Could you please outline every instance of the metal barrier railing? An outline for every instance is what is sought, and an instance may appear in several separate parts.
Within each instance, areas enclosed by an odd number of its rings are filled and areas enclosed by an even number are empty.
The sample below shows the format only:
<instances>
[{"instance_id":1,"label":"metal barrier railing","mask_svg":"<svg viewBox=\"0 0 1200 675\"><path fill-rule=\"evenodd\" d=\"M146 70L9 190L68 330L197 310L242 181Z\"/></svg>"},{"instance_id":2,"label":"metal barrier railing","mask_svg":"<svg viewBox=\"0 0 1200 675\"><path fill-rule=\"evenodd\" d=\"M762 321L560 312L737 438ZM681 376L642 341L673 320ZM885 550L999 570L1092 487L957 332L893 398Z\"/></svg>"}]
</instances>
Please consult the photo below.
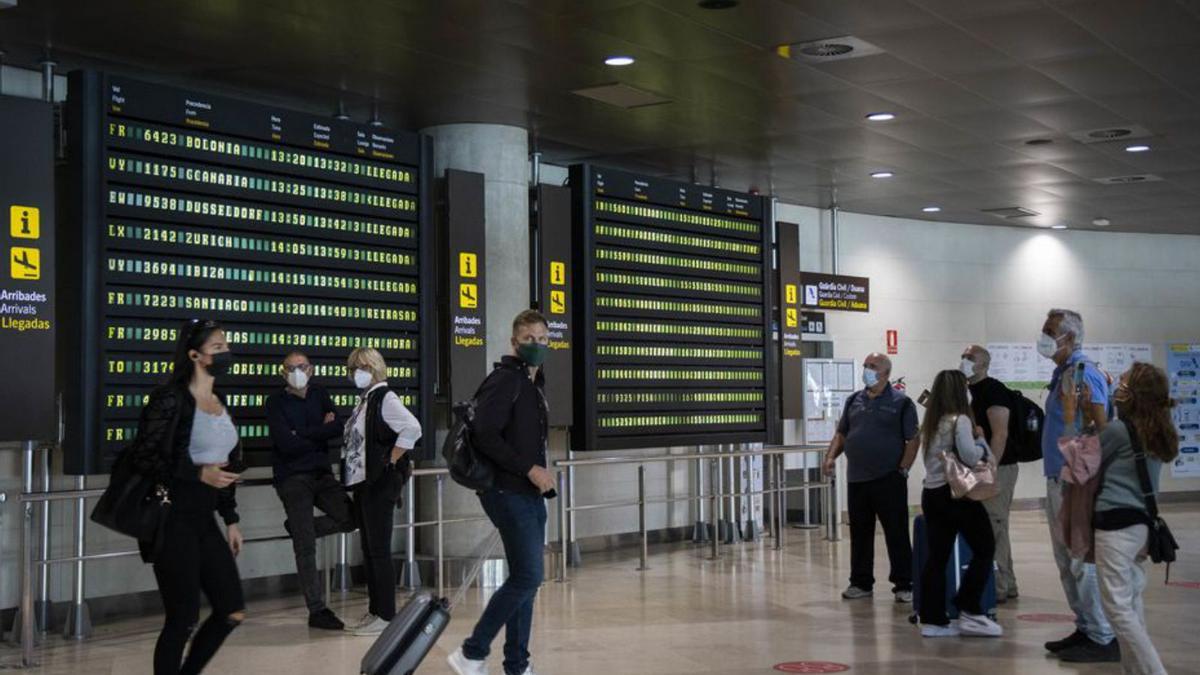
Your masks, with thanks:
<instances>
[{"instance_id":1,"label":"metal barrier railing","mask_svg":"<svg viewBox=\"0 0 1200 675\"><path fill-rule=\"evenodd\" d=\"M648 570L648 534L646 508L647 504L666 504L683 502L708 503L709 519L710 560L720 559L720 534L722 501L729 498L731 514L737 512L735 500L755 496L771 497L771 530L776 551L783 547L786 514L786 495L791 492L804 492L806 517L809 510L809 492L814 489L826 491L827 537L836 541L836 491L834 482L805 482L798 485L788 485L784 461L785 455L823 451L825 446L790 446L726 452L679 454L644 457L617 457L559 460L554 462L555 467L567 469L558 473L558 519L560 552L558 559L558 582L566 581L568 564L567 550L573 538L567 529L571 513L602 509L637 507L640 539L639 570ZM569 469L600 466L630 466L637 465L638 496L636 500L583 505L575 505L568 473ZM701 476L703 461L710 463L708 496L703 495L703 480L697 480L697 494L649 499L646 493L646 464L690 461L697 462L697 476ZM729 492L722 488L723 464L728 461L732 477L734 459L762 456L766 462L764 469L764 489L737 492L731 484ZM726 541L731 542L736 539L730 535ZM727 522L726 527L732 527L735 523Z\"/></svg>"},{"instance_id":2,"label":"metal barrier railing","mask_svg":"<svg viewBox=\"0 0 1200 675\"><path fill-rule=\"evenodd\" d=\"M567 581L568 550L575 536L568 532L569 513L638 506L640 546L640 570L648 569L647 505L692 502L709 507L712 546L710 560L719 558L719 514L722 502L729 498L732 512L734 500L754 496L772 496L771 521L775 550L783 548L786 493L804 491L806 519L809 508L808 492L814 489L826 491L827 507L823 510L830 539L836 539L836 493L831 483L815 482L788 486L784 464L784 455L824 450L814 445L742 451L624 458L616 457L554 461L558 471L559 581ZM22 514L21 589L19 617L22 667L33 667L36 635L34 580L37 569L41 601L48 604L49 572L51 566L72 563L76 565L72 602L75 621L86 615L84 563L140 555L137 549L86 554L86 499L102 496L104 489L83 489L86 483L83 477L77 477L77 490L50 491L48 460L42 464L44 492L34 492L34 464L37 447L25 445L24 490L17 498ZM415 530L421 527L435 527L435 583L439 596L445 593L444 529L447 525L488 520L485 516L444 519L445 468L414 469L413 478L433 477L435 485L435 519L427 521L415 521L415 479L406 485L406 521L393 526L407 531L405 587L420 586L416 573ZM577 467L637 465L638 500L575 505L569 476ZM707 496L699 479L695 495L648 499L646 492L646 464L694 460L700 477L704 461L710 462L710 487ZM50 558L49 504L53 502L76 500L74 556ZM740 492L721 488L724 462L746 457L762 457L768 460L770 470L764 478L765 489ZM331 593L333 576L348 569L348 532L336 537L337 562L326 566L326 594ZM34 504L42 503L40 559L34 560ZM245 539L247 544L288 540L286 534ZM241 487L272 486L271 479L249 479L238 482ZM328 563L329 549L323 549L320 558ZM76 637L86 636L78 623ZM326 537L324 547L334 538Z\"/></svg>"}]
</instances>

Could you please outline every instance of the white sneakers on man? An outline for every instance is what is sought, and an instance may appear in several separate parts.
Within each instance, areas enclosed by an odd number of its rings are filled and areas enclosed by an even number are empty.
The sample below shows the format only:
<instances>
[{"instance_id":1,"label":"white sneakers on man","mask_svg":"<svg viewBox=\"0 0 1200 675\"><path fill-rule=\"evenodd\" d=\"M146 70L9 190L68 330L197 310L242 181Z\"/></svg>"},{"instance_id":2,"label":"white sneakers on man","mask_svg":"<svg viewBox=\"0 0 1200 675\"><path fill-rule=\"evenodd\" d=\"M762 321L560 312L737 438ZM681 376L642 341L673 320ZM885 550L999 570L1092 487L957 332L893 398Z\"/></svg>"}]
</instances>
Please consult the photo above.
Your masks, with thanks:
<instances>
[{"instance_id":1,"label":"white sneakers on man","mask_svg":"<svg viewBox=\"0 0 1200 675\"><path fill-rule=\"evenodd\" d=\"M962 636L975 637L999 637L1003 635L1003 628L993 620L984 615L975 615L962 612L958 621L958 628Z\"/></svg>"},{"instance_id":2,"label":"white sneakers on man","mask_svg":"<svg viewBox=\"0 0 1200 675\"><path fill-rule=\"evenodd\" d=\"M447 659L447 663L457 675L487 675L488 671L485 660L474 660L466 658L460 645ZM527 668L526 672L529 673L533 672Z\"/></svg>"},{"instance_id":3,"label":"white sneakers on man","mask_svg":"<svg viewBox=\"0 0 1200 675\"><path fill-rule=\"evenodd\" d=\"M389 622L377 616L371 616L370 620L364 623L352 631L353 636L376 636L381 634L388 626Z\"/></svg>"},{"instance_id":4,"label":"white sneakers on man","mask_svg":"<svg viewBox=\"0 0 1200 675\"><path fill-rule=\"evenodd\" d=\"M952 621L945 626L941 626L933 624L921 624L921 637L928 638L957 637L961 635L957 621Z\"/></svg>"}]
</instances>

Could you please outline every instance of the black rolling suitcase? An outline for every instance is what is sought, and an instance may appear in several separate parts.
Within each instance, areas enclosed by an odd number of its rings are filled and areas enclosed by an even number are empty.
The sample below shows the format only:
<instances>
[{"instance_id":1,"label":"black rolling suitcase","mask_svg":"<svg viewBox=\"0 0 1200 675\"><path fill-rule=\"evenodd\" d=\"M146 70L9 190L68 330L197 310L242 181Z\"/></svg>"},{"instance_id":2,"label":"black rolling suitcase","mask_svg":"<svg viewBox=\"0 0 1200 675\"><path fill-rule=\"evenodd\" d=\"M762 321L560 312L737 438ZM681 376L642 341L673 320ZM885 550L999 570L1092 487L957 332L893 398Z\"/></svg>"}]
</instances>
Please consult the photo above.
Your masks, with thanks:
<instances>
[{"instance_id":1,"label":"black rolling suitcase","mask_svg":"<svg viewBox=\"0 0 1200 675\"><path fill-rule=\"evenodd\" d=\"M436 597L433 593L419 592L400 610L366 653L361 661L360 672L364 675L412 675L438 640L449 622L451 609L459 603L477 576L484 561L492 555L500 541L499 532L493 532L477 552L477 557L460 588L456 592L453 599Z\"/></svg>"}]
</instances>

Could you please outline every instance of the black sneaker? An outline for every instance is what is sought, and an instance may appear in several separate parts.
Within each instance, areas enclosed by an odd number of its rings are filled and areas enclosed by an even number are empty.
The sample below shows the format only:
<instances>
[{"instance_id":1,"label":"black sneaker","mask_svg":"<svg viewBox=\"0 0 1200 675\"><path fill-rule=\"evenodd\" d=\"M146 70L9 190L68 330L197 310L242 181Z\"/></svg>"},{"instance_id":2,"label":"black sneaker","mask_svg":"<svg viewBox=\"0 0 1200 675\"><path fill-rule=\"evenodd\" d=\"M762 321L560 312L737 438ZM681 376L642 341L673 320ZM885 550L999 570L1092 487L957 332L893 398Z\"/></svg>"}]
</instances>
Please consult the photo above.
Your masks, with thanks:
<instances>
[{"instance_id":1,"label":"black sneaker","mask_svg":"<svg viewBox=\"0 0 1200 675\"><path fill-rule=\"evenodd\" d=\"M1076 630L1071 635L1064 639L1054 641L1046 642L1044 646L1046 650L1056 654L1061 652L1066 649L1080 645L1091 641L1083 632Z\"/></svg>"},{"instance_id":2,"label":"black sneaker","mask_svg":"<svg viewBox=\"0 0 1200 675\"><path fill-rule=\"evenodd\" d=\"M1119 645L1116 639L1111 640L1108 644L1102 645L1089 639L1085 643L1066 649L1056 654L1061 661L1069 663L1093 663L1120 662L1121 658Z\"/></svg>"},{"instance_id":3,"label":"black sneaker","mask_svg":"<svg viewBox=\"0 0 1200 675\"><path fill-rule=\"evenodd\" d=\"M308 626L312 628L335 631L342 631L345 627L344 623L340 620L333 611L327 608L318 612L310 614L308 620Z\"/></svg>"}]
</instances>

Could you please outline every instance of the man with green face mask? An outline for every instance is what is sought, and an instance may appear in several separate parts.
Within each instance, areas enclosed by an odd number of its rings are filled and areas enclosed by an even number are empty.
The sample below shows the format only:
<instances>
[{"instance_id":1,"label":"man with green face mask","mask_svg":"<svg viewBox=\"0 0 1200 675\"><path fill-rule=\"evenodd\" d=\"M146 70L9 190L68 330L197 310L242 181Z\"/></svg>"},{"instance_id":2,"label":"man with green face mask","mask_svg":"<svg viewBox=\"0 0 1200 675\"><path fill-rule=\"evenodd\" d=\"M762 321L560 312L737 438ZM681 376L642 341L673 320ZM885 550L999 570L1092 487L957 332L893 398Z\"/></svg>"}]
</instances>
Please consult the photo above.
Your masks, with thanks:
<instances>
[{"instance_id":1,"label":"man with green face mask","mask_svg":"<svg viewBox=\"0 0 1200 675\"><path fill-rule=\"evenodd\" d=\"M547 514L543 496L553 496L554 479L547 467L548 406L543 391L542 365L548 350L548 324L543 314L527 309L514 318L510 354L503 357L476 392L472 435L477 449L495 463L494 487L478 495L486 514L501 533L510 577L492 597L469 638L447 659L451 668L460 675L487 673L486 662L491 643L503 627L507 629L503 665L505 674L521 675L532 674L528 648L532 625L534 599L543 579L543 546Z\"/></svg>"}]
</instances>

